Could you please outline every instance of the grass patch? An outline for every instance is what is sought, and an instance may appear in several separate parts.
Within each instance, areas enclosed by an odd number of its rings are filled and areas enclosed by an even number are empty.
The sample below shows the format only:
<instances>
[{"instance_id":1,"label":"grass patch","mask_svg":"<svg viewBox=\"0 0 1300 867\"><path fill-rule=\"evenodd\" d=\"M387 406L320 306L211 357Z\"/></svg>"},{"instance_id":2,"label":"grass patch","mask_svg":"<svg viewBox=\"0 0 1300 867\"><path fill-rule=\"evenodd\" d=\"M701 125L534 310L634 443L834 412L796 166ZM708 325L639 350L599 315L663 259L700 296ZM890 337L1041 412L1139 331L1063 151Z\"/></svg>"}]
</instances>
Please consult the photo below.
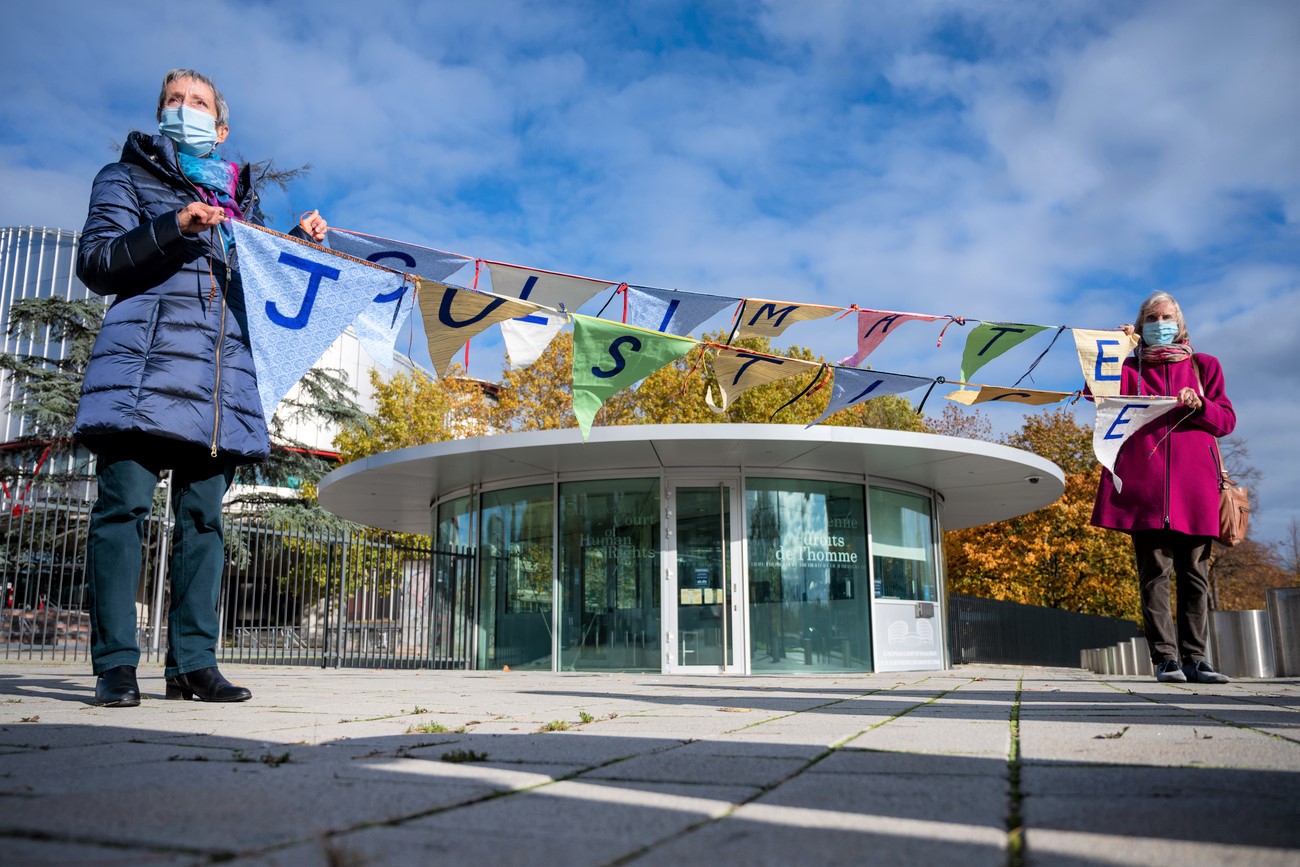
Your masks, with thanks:
<instances>
[{"instance_id":1,"label":"grass patch","mask_svg":"<svg viewBox=\"0 0 1300 867\"><path fill-rule=\"evenodd\" d=\"M585 711L581 711L579 715L581 724L587 724L592 722L596 719L593 715Z\"/></svg>"},{"instance_id":2,"label":"grass patch","mask_svg":"<svg viewBox=\"0 0 1300 867\"><path fill-rule=\"evenodd\" d=\"M419 724L414 724L408 727L405 733L417 733L436 734L449 732L446 726L435 721L428 722Z\"/></svg>"},{"instance_id":3,"label":"grass patch","mask_svg":"<svg viewBox=\"0 0 1300 867\"><path fill-rule=\"evenodd\" d=\"M539 732L544 732L567 731L570 727L568 723L562 720L553 720L544 724L539 728Z\"/></svg>"},{"instance_id":4,"label":"grass patch","mask_svg":"<svg viewBox=\"0 0 1300 867\"><path fill-rule=\"evenodd\" d=\"M475 762L479 762L487 760L488 754L484 752L482 753L471 750L457 749L446 752L441 755L441 760L454 763Z\"/></svg>"}]
</instances>

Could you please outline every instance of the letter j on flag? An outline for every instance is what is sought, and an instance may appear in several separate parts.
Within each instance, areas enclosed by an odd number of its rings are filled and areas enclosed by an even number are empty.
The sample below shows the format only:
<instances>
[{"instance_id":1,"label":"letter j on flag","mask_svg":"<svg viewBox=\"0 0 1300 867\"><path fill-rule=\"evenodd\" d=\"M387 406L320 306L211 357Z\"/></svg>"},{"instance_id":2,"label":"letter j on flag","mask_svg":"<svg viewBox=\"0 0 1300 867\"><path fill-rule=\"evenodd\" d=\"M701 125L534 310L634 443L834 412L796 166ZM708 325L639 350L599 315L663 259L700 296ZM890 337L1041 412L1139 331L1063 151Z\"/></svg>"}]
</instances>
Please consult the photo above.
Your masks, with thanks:
<instances>
[{"instance_id":1,"label":"letter j on flag","mask_svg":"<svg viewBox=\"0 0 1300 867\"><path fill-rule=\"evenodd\" d=\"M588 437L596 414L607 399L622 389L629 387L667 364L688 353L698 342L692 339L624 325L581 315L573 315L573 407L584 442Z\"/></svg>"}]
</instances>

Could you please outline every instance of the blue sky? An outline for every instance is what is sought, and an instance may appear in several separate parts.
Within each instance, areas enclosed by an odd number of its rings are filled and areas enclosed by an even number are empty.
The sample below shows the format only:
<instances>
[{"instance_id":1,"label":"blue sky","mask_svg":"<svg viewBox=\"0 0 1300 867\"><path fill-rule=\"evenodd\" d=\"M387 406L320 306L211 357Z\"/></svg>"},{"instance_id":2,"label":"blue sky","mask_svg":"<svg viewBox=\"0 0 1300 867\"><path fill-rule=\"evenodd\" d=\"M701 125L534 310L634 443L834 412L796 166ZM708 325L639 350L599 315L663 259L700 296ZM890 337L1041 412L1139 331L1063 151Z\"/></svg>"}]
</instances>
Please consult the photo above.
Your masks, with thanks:
<instances>
[{"instance_id":1,"label":"blue sky","mask_svg":"<svg viewBox=\"0 0 1300 867\"><path fill-rule=\"evenodd\" d=\"M1300 512L1300 463L1292 459L1300 418L1293 348L1300 323L1300 5L1293 2L844 2L400 2L284 4L210 1L199 6L54 2L10 7L0 39L0 224L81 227L91 178L132 128L150 129L160 75L174 65L198 67L216 80L233 107L228 155L315 167L288 195L268 194L268 209L282 228L301 210L318 207L334 225L477 256L619 281L702 292L1095 328L1131 321L1140 298L1160 287L1180 298L1197 349L1221 357L1251 461L1265 472L1256 535L1276 539ZM954 327L936 350L937 327L912 322L871 356L878 369L956 379L965 333ZM835 359L853 352L853 320L795 325L786 337ZM1035 371L1033 386L1074 390L1081 378L1066 336ZM1045 335L980 371L979 381L1010 385L1050 339ZM476 340L470 372L491 377L501 368L500 341ZM1025 409L999 405L988 412L1000 430L1018 426Z\"/></svg>"}]
</instances>

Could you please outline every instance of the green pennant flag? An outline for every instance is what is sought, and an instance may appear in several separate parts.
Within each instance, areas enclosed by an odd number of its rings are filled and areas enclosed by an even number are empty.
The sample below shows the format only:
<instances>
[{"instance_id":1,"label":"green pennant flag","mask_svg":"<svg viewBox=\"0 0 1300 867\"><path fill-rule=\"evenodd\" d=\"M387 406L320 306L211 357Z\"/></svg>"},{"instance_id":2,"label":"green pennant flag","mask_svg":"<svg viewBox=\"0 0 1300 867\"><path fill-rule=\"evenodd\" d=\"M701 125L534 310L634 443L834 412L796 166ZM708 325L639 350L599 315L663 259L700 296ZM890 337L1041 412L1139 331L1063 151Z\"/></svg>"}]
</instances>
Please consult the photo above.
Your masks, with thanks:
<instances>
[{"instance_id":1,"label":"green pennant flag","mask_svg":"<svg viewBox=\"0 0 1300 867\"><path fill-rule=\"evenodd\" d=\"M961 380L968 383L970 378L980 367L1036 334L1047 329L1048 326L985 322L977 326L970 334L964 348L961 371Z\"/></svg>"},{"instance_id":2,"label":"green pennant flag","mask_svg":"<svg viewBox=\"0 0 1300 867\"><path fill-rule=\"evenodd\" d=\"M574 411L585 443L596 414L607 399L619 391L634 384L660 368L690 351L698 342L692 339L574 314L572 389Z\"/></svg>"}]
</instances>

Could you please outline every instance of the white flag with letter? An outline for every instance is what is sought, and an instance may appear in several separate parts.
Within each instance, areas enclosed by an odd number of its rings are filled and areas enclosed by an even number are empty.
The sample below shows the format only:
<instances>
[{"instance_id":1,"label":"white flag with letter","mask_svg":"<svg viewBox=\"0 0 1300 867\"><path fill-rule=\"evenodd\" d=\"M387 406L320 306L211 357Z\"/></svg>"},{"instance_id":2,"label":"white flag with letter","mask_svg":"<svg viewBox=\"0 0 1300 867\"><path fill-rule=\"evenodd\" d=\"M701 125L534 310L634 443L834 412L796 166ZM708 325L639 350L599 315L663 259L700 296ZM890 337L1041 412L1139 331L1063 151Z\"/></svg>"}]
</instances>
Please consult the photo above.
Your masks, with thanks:
<instances>
[{"instance_id":1,"label":"white flag with letter","mask_svg":"<svg viewBox=\"0 0 1300 867\"><path fill-rule=\"evenodd\" d=\"M1119 450L1129 438L1141 428L1180 405L1176 398L1123 396L1125 397L1098 397L1093 441L1094 451L1100 463L1111 472L1116 492L1122 492L1122 479L1113 472Z\"/></svg>"}]
</instances>

